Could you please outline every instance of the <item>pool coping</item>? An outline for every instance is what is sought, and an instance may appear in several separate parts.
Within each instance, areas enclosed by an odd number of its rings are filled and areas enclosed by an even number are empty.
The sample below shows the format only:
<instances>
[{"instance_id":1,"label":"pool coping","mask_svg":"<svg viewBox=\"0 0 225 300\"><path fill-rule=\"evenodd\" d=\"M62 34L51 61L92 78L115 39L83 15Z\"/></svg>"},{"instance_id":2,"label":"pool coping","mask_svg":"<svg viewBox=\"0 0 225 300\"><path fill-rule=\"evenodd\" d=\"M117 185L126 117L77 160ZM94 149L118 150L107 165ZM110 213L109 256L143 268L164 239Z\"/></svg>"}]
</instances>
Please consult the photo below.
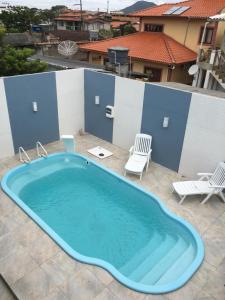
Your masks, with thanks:
<instances>
[{"instance_id":1,"label":"pool coping","mask_svg":"<svg viewBox=\"0 0 225 300\"><path fill-rule=\"evenodd\" d=\"M71 155L74 156L79 157L96 166L125 182L129 185L150 196L156 201L162 211L171 218L178 221L183 226L190 231L196 243L197 249L197 255L192 263L181 277L172 284L164 285L156 287L152 285L148 286L140 283L137 283L129 279L122 274L111 264L103 260L82 255L73 249L57 234L36 214L18 197L8 188L7 181L11 175L18 171L38 162L47 159L45 158L41 158L34 160L29 164L24 164L12 169L5 174L1 182L1 185L4 192L31 217L54 241L67 253L76 260L85 263L98 266L108 271L117 280L129 288L142 293L159 294L167 293L178 289L184 285L194 274L198 269L203 261L204 257L204 247L203 242L199 234L191 224L174 214L170 212L157 196L152 193L148 192L139 186L114 172L104 167L85 156L75 153L62 152L49 155L48 158L59 156Z\"/></svg>"}]
</instances>

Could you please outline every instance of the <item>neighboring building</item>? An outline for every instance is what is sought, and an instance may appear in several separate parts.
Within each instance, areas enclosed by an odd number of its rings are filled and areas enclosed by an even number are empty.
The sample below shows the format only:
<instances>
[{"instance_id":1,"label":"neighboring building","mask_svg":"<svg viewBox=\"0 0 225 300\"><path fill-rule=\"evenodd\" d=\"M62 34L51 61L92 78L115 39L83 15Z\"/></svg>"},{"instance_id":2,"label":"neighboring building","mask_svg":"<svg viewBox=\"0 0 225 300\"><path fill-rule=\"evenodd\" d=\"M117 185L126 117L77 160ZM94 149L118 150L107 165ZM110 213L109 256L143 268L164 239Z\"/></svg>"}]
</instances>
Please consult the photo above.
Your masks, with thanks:
<instances>
[{"instance_id":1,"label":"neighboring building","mask_svg":"<svg viewBox=\"0 0 225 300\"><path fill-rule=\"evenodd\" d=\"M116 28L114 26L120 22L120 23L124 23L131 24L138 32L140 28L140 21L138 17L136 17L125 15L124 14L122 11L117 11L119 12L110 12L112 20L111 24L112 28Z\"/></svg>"},{"instance_id":2,"label":"neighboring building","mask_svg":"<svg viewBox=\"0 0 225 300\"><path fill-rule=\"evenodd\" d=\"M119 29L122 27L120 26L125 26L129 24L129 22L123 21L112 21L111 23L111 27L114 29Z\"/></svg>"},{"instance_id":3,"label":"neighboring building","mask_svg":"<svg viewBox=\"0 0 225 300\"><path fill-rule=\"evenodd\" d=\"M82 29L85 31L98 31L101 29L110 30L110 28L111 18L109 14L103 12L99 12L83 11L81 15L80 10L67 10L60 14L55 20L57 30L66 30L79 31ZM83 24L83 29L82 26L82 22Z\"/></svg>"},{"instance_id":4,"label":"neighboring building","mask_svg":"<svg viewBox=\"0 0 225 300\"><path fill-rule=\"evenodd\" d=\"M103 63L107 61L107 48L114 46L120 46L129 48L129 54L131 61L132 71L142 73L145 78L147 73L151 74L150 81L175 81L183 83L191 83L193 78L188 75L188 69L196 59L203 32L204 26L209 16L215 15L223 12L225 8L225 0L219 0L215 1L209 0L191 0L173 4L165 4L140 11L129 16L140 18L140 33L127 37L122 37L112 40L91 43L82 46L81 49L89 52L89 60L93 60L93 57L99 56L99 62ZM207 28L203 44L204 48L210 48L220 46L225 28L225 23L220 22L211 23ZM143 53L147 54L143 57Z\"/></svg>"},{"instance_id":5,"label":"neighboring building","mask_svg":"<svg viewBox=\"0 0 225 300\"><path fill-rule=\"evenodd\" d=\"M162 32L171 37L183 45L196 52L198 51L205 23L210 16L222 13L225 9L225 0L188 0L190 1L185 1L174 4L165 4L141 11L134 14L135 17L140 17L141 27L141 31ZM204 47L220 46L225 28L225 23L213 23L208 26L204 42Z\"/></svg>"},{"instance_id":6,"label":"neighboring building","mask_svg":"<svg viewBox=\"0 0 225 300\"><path fill-rule=\"evenodd\" d=\"M193 72L195 73L193 81L193 86L198 87L202 87L206 89L216 90L220 90L225 91L225 32L224 32L222 40L220 47L205 48L200 45L197 61L197 68L195 65L193 68ZM205 28L207 28L213 22L225 22L225 13L219 15L213 16L209 18L207 24L206 22Z\"/></svg>"},{"instance_id":7,"label":"neighboring building","mask_svg":"<svg viewBox=\"0 0 225 300\"><path fill-rule=\"evenodd\" d=\"M134 77L139 77L142 73L143 77L151 81L177 81L181 76L184 82L188 79L182 77L185 77L186 72L183 72L184 65L191 62L195 61L197 55L193 51L185 47L173 39L162 33L137 32L137 33L128 35L103 41L99 41L82 45L79 48L89 52L89 63L95 63L105 64L108 60L107 58L108 48L119 46L129 48L130 68L132 70ZM177 67L173 70L175 65Z\"/></svg>"}]
</instances>

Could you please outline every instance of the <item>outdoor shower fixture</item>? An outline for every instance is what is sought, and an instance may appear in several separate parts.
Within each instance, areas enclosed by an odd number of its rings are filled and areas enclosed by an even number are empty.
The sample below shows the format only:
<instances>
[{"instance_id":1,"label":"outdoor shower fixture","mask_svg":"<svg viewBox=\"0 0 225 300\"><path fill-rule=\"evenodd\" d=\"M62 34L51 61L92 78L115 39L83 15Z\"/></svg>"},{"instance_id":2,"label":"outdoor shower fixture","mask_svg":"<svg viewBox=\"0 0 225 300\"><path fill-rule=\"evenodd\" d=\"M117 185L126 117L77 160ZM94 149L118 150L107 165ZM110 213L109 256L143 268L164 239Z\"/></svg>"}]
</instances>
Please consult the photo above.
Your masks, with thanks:
<instances>
[{"instance_id":1,"label":"outdoor shower fixture","mask_svg":"<svg viewBox=\"0 0 225 300\"><path fill-rule=\"evenodd\" d=\"M95 96L95 105L99 105L100 103L100 97L99 96Z\"/></svg>"},{"instance_id":2,"label":"outdoor shower fixture","mask_svg":"<svg viewBox=\"0 0 225 300\"><path fill-rule=\"evenodd\" d=\"M38 111L38 107L37 102L32 102L32 104L33 112L37 112Z\"/></svg>"},{"instance_id":3,"label":"outdoor shower fixture","mask_svg":"<svg viewBox=\"0 0 225 300\"><path fill-rule=\"evenodd\" d=\"M169 124L169 117L164 117L163 122L163 128L168 128Z\"/></svg>"}]
</instances>

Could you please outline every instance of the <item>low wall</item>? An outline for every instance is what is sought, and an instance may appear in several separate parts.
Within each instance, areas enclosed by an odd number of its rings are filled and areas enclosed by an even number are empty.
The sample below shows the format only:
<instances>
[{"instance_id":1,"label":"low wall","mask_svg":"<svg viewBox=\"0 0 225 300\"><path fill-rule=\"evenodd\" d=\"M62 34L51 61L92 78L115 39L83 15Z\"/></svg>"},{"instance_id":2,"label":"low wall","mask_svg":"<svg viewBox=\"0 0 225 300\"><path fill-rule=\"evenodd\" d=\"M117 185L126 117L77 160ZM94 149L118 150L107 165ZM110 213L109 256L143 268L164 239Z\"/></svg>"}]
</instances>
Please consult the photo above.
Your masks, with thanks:
<instances>
[{"instance_id":1,"label":"low wall","mask_svg":"<svg viewBox=\"0 0 225 300\"><path fill-rule=\"evenodd\" d=\"M34 148L36 141L40 140L43 144L58 140L61 134L76 134L80 129L84 129L88 132L128 150L133 143L136 133L141 132L151 134L153 138L153 147L152 159L156 162L189 177L194 177L197 172L212 172L219 161L225 161L225 99L213 96L209 96L194 92L131 80L90 70L77 69L45 73L10 77L0 79L0 159L18 153L18 147L22 146L26 149ZM105 109L108 104L114 107L114 119L106 118ZM163 127L163 117L169 117L169 124L167 128ZM37 101L38 111L34 113L32 103ZM99 100L96 104L96 95Z\"/></svg>"},{"instance_id":2,"label":"low wall","mask_svg":"<svg viewBox=\"0 0 225 300\"><path fill-rule=\"evenodd\" d=\"M181 174L190 177L195 177L197 172L202 171L210 172L214 170L218 162L225 160L225 99L184 90L163 86L156 84L145 83L119 77L116 76L114 82L111 75L101 74L104 81L99 80L98 84L99 88L96 90L96 72L89 70L85 70L85 112L89 117L85 119L85 129L89 132L101 138L105 136L110 137L109 141L123 148L128 150L134 141L135 134L141 132L153 135L153 147L152 160ZM115 105L115 115L114 119L107 119L105 115L105 105ZM163 128L163 121L164 117L169 117L169 124L168 128ZM95 103L95 96L99 96L100 102L97 106ZM110 78L110 87L103 82ZM90 129L89 116L93 125ZM111 126L105 126L106 122L111 123ZM112 95L114 89L114 100L112 100Z\"/></svg>"},{"instance_id":3,"label":"low wall","mask_svg":"<svg viewBox=\"0 0 225 300\"><path fill-rule=\"evenodd\" d=\"M58 140L61 134L74 134L84 127L84 72L83 69L62 71L19 76L0 78L0 158L2 158L13 155L18 152L20 145L26 149L31 149L35 147L35 143L39 141L44 144ZM37 112L33 112L33 102L37 102Z\"/></svg>"}]
</instances>

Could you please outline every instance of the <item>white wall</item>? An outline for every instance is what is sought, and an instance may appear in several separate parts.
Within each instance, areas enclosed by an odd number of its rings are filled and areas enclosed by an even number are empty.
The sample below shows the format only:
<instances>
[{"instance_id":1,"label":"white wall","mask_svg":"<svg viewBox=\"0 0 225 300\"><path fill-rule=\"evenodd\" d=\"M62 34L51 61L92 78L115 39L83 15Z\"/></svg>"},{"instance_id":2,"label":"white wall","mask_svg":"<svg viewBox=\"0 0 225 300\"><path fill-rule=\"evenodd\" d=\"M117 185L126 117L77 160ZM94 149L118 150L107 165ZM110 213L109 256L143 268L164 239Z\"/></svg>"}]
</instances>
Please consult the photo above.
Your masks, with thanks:
<instances>
[{"instance_id":1,"label":"white wall","mask_svg":"<svg viewBox=\"0 0 225 300\"><path fill-rule=\"evenodd\" d=\"M179 169L179 173L189 177L195 177L197 172L210 172L214 170L218 162L225 161L225 99L217 98L200 94L193 93L190 108L187 124L184 141Z\"/></svg>"},{"instance_id":2,"label":"white wall","mask_svg":"<svg viewBox=\"0 0 225 300\"><path fill-rule=\"evenodd\" d=\"M57 71L56 74L57 99L58 103L59 127L60 135L65 134L74 134L78 133L79 129L84 129L84 69L72 69L74 70L61 71Z\"/></svg>"},{"instance_id":3,"label":"white wall","mask_svg":"<svg viewBox=\"0 0 225 300\"><path fill-rule=\"evenodd\" d=\"M10 124L8 111L6 97L5 92L4 83L3 79L0 78L0 159L6 157L15 155L14 154L14 150Z\"/></svg>"},{"instance_id":4,"label":"white wall","mask_svg":"<svg viewBox=\"0 0 225 300\"><path fill-rule=\"evenodd\" d=\"M115 109L115 116L113 128L113 143L125 149L129 149L133 145L134 141L135 135L140 132L141 128L141 124L143 104L145 84L141 82L120 77L116 76L115 83L115 99L114 103Z\"/></svg>"}]
</instances>

